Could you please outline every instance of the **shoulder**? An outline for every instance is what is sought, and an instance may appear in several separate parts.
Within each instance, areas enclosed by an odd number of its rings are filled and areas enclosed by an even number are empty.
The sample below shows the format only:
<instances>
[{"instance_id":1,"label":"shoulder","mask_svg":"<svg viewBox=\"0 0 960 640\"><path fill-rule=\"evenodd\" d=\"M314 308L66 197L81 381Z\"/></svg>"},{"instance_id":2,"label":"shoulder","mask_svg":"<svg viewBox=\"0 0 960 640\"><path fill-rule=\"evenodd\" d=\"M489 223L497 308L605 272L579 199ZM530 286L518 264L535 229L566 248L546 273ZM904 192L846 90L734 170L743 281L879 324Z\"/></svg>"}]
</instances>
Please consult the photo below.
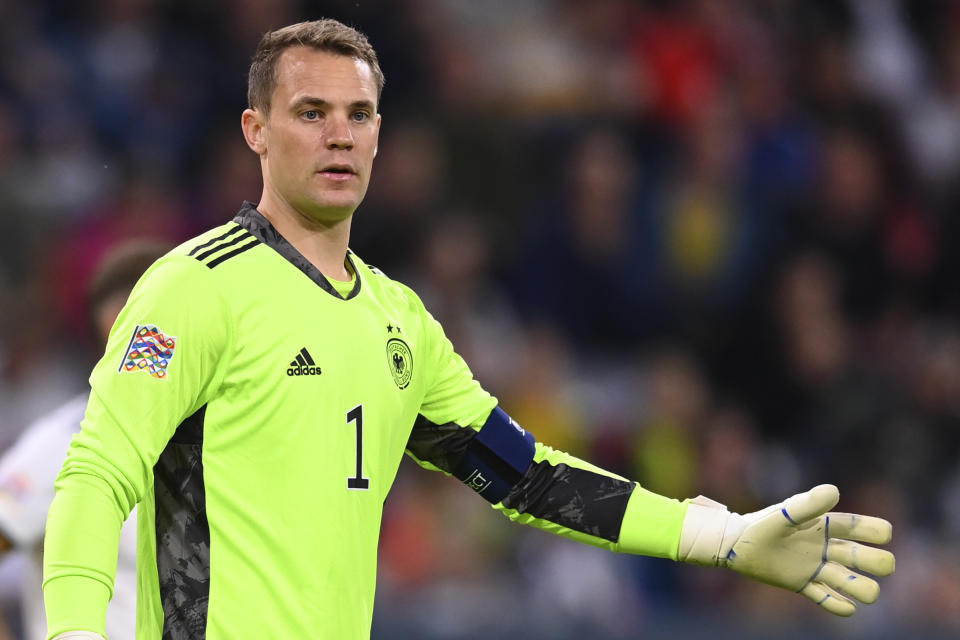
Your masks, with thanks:
<instances>
[{"instance_id":1,"label":"shoulder","mask_svg":"<svg viewBox=\"0 0 960 640\"><path fill-rule=\"evenodd\" d=\"M374 266L366 264L361 258L351 251L350 257L365 283L371 287L375 296L392 299L394 303L407 307L410 311L424 312L424 306L418 294L409 286L390 277L380 269Z\"/></svg>"},{"instance_id":2,"label":"shoulder","mask_svg":"<svg viewBox=\"0 0 960 640\"><path fill-rule=\"evenodd\" d=\"M260 244L259 240L246 228L235 221L230 221L191 239L172 250L169 255L190 258L210 270Z\"/></svg>"},{"instance_id":3,"label":"shoulder","mask_svg":"<svg viewBox=\"0 0 960 640\"><path fill-rule=\"evenodd\" d=\"M224 307L229 296L229 287L225 285L231 274L226 277L217 277L220 271L213 268L231 257L226 255L237 248L236 244L227 245L235 239L240 238L239 245L260 244L244 228L233 222L212 229L189 240L174 248L154 262L142 275L130 295L128 305L149 307L153 309L160 307L188 307L195 312L199 310L209 311L217 307Z\"/></svg>"},{"instance_id":4,"label":"shoulder","mask_svg":"<svg viewBox=\"0 0 960 640\"><path fill-rule=\"evenodd\" d=\"M207 278L196 275L208 271L233 256L238 248L248 248L260 243L245 228L235 222L231 221L207 231L184 242L171 250L159 259L145 272L141 282L148 281L154 284L159 282L174 281L190 282L201 285Z\"/></svg>"}]
</instances>

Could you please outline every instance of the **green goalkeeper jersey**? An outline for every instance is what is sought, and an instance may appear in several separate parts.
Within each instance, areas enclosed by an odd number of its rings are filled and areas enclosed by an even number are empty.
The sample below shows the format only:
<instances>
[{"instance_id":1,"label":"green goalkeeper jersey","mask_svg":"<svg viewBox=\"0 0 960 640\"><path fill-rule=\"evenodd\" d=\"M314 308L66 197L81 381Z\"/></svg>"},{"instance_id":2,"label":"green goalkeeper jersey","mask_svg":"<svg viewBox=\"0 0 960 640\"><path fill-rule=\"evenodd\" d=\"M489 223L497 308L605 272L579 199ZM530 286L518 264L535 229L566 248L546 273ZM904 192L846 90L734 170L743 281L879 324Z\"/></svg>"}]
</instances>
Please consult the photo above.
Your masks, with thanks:
<instances>
[{"instance_id":1,"label":"green goalkeeper jersey","mask_svg":"<svg viewBox=\"0 0 960 640\"><path fill-rule=\"evenodd\" d=\"M67 630L103 631L104 615L112 590L120 525L139 502L137 639L324 638L346 640L369 638L375 587L377 548L383 504L405 451L424 466L455 475L514 519L595 544L622 548L629 504L642 502L633 484L537 443L496 407L414 293L348 253L353 287L341 294L248 203L231 222L182 245L153 265L142 277L115 324L104 356L91 375L92 392L83 428L71 445L48 521L44 581L50 637ZM644 517L644 536L657 538L657 555L673 555L683 507L663 503L660 516Z\"/></svg>"}]
</instances>

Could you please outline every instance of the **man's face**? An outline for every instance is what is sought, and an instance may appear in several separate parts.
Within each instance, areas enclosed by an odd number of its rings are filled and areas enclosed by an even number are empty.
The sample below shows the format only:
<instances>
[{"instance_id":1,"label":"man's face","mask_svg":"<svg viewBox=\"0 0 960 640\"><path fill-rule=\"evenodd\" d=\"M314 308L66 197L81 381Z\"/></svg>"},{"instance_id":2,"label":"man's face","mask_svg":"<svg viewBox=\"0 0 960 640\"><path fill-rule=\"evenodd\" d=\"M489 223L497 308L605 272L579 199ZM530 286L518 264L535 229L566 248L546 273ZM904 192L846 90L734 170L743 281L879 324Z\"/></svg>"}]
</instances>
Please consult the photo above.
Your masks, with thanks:
<instances>
[{"instance_id":1,"label":"man's face","mask_svg":"<svg viewBox=\"0 0 960 640\"><path fill-rule=\"evenodd\" d=\"M377 86L369 65L362 61L305 47L292 47L283 53L278 62L277 86L272 96L270 113L263 121L262 148L256 149L262 158L265 188L313 221L330 224L349 218L366 193L378 140L380 117L377 113Z\"/></svg>"}]
</instances>

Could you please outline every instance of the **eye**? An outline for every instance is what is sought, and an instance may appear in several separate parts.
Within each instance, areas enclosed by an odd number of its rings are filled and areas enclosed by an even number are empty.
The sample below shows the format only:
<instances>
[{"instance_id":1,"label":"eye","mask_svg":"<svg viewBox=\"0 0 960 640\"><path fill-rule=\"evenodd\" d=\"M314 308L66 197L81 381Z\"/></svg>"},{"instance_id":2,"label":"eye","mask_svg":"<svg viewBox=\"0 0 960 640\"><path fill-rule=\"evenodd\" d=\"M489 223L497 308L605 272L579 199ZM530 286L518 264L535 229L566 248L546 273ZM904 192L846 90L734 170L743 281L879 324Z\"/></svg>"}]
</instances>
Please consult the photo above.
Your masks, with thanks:
<instances>
[{"instance_id":1,"label":"eye","mask_svg":"<svg viewBox=\"0 0 960 640\"><path fill-rule=\"evenodd\" d=\"M316 110L309 110L302 113L301 116L304 119L309 121L318 120L320 117L320 112Z\"/></svg>"},{"instance_id":2,"label":"eye","mask_svg":"<svg viewBox=\"0 0 960 640\"><path fill-rule=\"evenodd\" d=\"M370 118L369 114L363 111L353 112L352 117L355 122L360 123L364 122Z\"/></svg>"}]
</instances>

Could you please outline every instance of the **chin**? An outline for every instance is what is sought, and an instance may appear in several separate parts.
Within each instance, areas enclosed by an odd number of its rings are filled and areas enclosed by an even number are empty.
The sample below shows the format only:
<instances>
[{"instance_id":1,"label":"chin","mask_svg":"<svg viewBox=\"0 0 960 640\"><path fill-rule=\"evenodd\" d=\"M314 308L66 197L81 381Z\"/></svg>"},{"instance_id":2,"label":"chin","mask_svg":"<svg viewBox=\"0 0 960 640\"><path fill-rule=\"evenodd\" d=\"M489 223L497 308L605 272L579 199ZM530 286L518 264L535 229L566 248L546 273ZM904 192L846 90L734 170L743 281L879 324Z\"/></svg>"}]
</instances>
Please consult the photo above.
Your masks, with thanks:
<instances>
[{"instance_id":1,"label":"chin","mask_svg":"<svg viewBox=\"0 0 960 640\"><path fill-rule=\"evenodd\" d=\"M304 201L301 211L309 217L319 221L328 222L333 222L343 220L350 217L359 204L356 198L334 198L324 197L322 198L316 198Z\"/></svg>"},{"instance_id":2,"label":"chin","mask_svg":"<svg viewBox=\"0 0 960 640\"><path fill-rule=\"evenodd\" d=\"M314 201L317 206L335 208L344 208L354 210L359 206L363 199L364 193L359 193L353 189L348 190L327 190L314 195Z\"/></svg>"}]
</instances>

